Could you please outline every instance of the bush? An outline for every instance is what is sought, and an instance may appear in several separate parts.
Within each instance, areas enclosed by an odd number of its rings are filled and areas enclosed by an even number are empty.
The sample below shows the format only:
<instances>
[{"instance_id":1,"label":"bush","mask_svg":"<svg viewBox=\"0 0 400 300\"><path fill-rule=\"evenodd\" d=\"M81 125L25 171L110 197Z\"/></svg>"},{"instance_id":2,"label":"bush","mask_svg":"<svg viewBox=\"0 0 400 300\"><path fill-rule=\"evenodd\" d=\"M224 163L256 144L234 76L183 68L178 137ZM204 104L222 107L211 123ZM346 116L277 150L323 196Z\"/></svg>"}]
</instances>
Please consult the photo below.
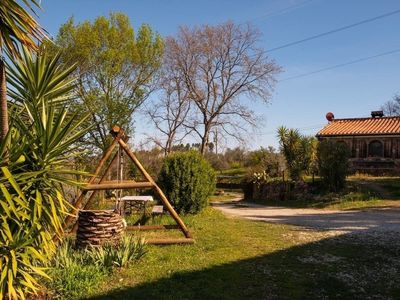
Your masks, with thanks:
<instances>
[{"instance_id":1,"label":"bush","mask_svg":"<svg viewBox=\"0 0 400 300\"><path fill-rule=\"evenodd\" d=\"M338 143L326 140L319 143L317 155L318 161L319 173L322 179L324 186L330 191L337 191L345 187L347 172L348 174L348 160L350 156L350 151L347 145L343 143Z\"/></svg>"},{"instance_id":2,"label":"bush","mask_svg":"<svg viewBox=\"0 0 400 300\"><path fill-rule=\"evenodd\" d=\"M248 157L244 165L251 168L251 174L265 171L268 176L272 178L281 176L281 172L285 164L285 160L284 155L276 151L273 147L264 148L262 146L260 149L249 152Z\"/></svg>"},{"instance_id":3,"label":"bush","mask_svg":"<svg viewBox=\"0 0 400 300\"><path fill-rule=\"evenodd\" d=\"M194 214L198 213L206 207L208 203L208 197L215 191L215 172L207 161L196 151L175 153L165 158L158 180L160 186L164 191L171 203L179 213L190 213Z\"/></svg>"}]
</instances>

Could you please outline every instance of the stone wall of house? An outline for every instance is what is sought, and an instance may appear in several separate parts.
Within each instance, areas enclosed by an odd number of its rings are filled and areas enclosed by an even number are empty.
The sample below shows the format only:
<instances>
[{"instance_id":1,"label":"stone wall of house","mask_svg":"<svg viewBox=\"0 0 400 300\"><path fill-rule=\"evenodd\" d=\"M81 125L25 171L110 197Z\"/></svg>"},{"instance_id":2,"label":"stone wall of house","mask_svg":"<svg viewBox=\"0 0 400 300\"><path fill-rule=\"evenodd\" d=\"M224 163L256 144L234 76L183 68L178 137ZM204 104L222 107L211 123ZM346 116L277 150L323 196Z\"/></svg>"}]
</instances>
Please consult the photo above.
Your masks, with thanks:
<instances>
[{"instance_id":1,"label":"stone wall of house","mask_svg":"<svg viewBox=\"0 0 400 300\"><path fill-rule=\"evenodd\" d=\"M400 136L386 136L382 135L380 136L350 137L330 137L320 138L320 140L327 139L346 144L351 151L350 167L352 172L358 172L369 173L377 175L386 174L400 174Z\"/></svg>"}]
</instances>

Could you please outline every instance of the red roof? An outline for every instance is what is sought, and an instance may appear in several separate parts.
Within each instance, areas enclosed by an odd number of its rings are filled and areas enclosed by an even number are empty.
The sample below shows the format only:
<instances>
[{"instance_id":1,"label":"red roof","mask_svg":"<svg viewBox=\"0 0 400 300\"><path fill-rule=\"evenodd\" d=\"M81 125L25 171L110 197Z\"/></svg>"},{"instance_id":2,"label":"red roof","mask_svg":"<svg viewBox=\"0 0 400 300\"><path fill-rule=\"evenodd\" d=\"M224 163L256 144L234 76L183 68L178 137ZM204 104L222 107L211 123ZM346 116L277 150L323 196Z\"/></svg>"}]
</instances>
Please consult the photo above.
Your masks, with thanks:
<instances>
[{"instance_id":1,"label":"red roof","mask_svg":"<svg viewBox=\"0 0 400 300\"><path fill-rule=\"evenodd\" d=\"M342 136L365 135L391 135L393 134L400 135L400 117L378 117L374 118L363 118L341 119L335 119L329 123L317 133L317 137L330 136Z\"/></svg>"}]
</instances>

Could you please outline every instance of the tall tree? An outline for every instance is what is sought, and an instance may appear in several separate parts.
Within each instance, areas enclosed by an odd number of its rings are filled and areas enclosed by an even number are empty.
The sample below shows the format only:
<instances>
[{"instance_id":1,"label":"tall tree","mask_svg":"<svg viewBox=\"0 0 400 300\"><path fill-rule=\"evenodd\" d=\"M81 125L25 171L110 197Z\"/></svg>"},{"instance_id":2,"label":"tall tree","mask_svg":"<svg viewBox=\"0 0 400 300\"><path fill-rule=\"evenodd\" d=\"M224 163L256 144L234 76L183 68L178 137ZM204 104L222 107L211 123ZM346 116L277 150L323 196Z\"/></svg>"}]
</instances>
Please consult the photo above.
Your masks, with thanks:
<instances>
[{"instance_id":1,"label":"tall tree","mask_svg":"<svg viewBox=\"0 0 400 300\"><path fill-rule=\"evenodd\" d=\"M384 103L384 104L381 108L387 116L400 116L400 95L397 95L393 96L392 100L390 100Z\"/></svg>"},{"instance_id":2,"label":"tall tree","mask_svg":"<svg viewBox=\"0 0 400 300\"><path fill-rule=\"evenodd\" d=\"M7 96L6 76L5 69L5 63L3 55L5 49L12 58L18 57L20 52L18 48L20 44L24 45L28 50L37 50L37 41L39 41L46 37L44 31L34 18L15 0L2 0L0 3L0 142L4 139L7 134L9 128L8 121ZM40 8L37 0L22 0L23 4L29 9Z\"/></svg>"},{"instance_id":3,"label":"tall tree","mask_svg":"<svg viewBox=\"0 0 400 300\"><path fill-rule=\"evenodd\" d=\"M156 33L147 25L141 25L136 35L128 17L121 13L112 13L108 18L103 16L97 18L92 22L86 21L77 25L72 18L62 25L55 40L56 50L61 50L62 58L65 62L79 63L76 72L79 82L77 90L80 99L79 104L83 111L88 111L91 115L91 120L95 125L94 129L90 131L88 140L94 147L105 151L111 142L108 134L111 127L116 124L124 128L128 133L132 133L132 115L155 88L157 73L161 64L164 46L160 35ZM49 45L50 51L53 45Z\"/></svg>"},{"instance_id":4,"label":"tall tree","mask_svg":"<svg viewBox=\"0 0 400 300\"><path fill-rule=\"evenodd\" d=\"M150 120L154 125L157 130L164 137L149 137L155 144L163 149L165 155L170 153L174 144L181 141L191 132L183 126L190 111L190 104L187 90L185 87L184 79L180 75L168 61L165 61L160 82L160 90L161 92L159 100L155 101L145 109Z\"/></svg>"},{"instance_id":5,"label":"tall tree","mask_svg":"<svg viewBox=\"0 0 400 300\"><path fill-rule=\"evenodd\" d=\"M212 130L218 128L219 136L223 134L238 138L248 125L256 126L256 115L249 107L246 96L252 99L259 100L266 102L270 99L272 89L275 82L275 75L280 71L280 67L273 61L268 58L265 51L256 46L260 36L259 32L249 25L245 26L228 22L217 26L205 26L193 28L181 27L177 36L168 38L166 42L166 58L174 64L175 68L185 80L185 87L192 103L197 108L188 120L186 126L195 132L201 140L200 151L204 154L207 148Z\"/></svg>"}]
</instances>

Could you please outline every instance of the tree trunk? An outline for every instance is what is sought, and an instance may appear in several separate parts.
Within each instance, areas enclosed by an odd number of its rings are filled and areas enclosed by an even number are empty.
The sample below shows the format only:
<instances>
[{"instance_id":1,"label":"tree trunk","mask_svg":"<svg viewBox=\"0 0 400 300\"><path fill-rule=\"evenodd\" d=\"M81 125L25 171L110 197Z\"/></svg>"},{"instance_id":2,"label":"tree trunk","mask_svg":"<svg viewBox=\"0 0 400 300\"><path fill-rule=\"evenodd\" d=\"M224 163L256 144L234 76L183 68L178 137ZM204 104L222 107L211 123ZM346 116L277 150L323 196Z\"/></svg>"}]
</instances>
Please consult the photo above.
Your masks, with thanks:
<instances>
[{"instance_id":1,"label":"tree trunk","mask_svg":"<svg viewBox=\"0 0 400 300\"><path fill-rule=\"evenodd\" d=\"M1 141L5 138L7 134L9 129L8 120L7 97L6 75L4 58L2 56L0 59L0 141Z\"/></svg>"},{"instance_id":2,"label":"tree trunk","mask_svg":"<svg viewBox=\"0 0 400 300\"><path fill-rule=\"evenodd\" d=\"M207 148L209 140L209 134L210 130L206 125L205 129L204 136L203 134L201 145L200 151L203 156L205 155Z\"/></svg>"}]
</instances>

